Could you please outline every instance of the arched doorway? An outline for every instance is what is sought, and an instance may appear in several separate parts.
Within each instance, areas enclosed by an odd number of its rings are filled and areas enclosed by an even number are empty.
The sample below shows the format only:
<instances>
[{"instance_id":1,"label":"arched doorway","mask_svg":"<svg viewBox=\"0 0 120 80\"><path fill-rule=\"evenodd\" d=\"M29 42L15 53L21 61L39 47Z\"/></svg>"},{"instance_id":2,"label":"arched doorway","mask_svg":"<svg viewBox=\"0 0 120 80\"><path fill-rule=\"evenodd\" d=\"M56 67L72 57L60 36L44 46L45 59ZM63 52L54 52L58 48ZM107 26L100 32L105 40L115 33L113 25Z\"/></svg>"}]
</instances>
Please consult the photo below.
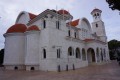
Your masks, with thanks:
<instances>
[{"instance_id":1,"label":"arched doorway","mask_svg":"<svg viewBox=\"0 0 120 80\"><path fill-rule=\"evenodd\" d=\"M94 49L90 48L87 50L87 55L88 63L92 63L95 62L95 54Z\"/></svg>"},{"instance_id":2,"label":"arched doorway","mask_svg":"<svg viewBox=\"0 0 120 80\"><path fill-rule=\"evenodd\" d=\"M79 58L80 60L81 56L80 53L80 49L78 48L76 48L76 58Z\"/></svg>"},{"instance_id":3,"label":"arched doorway","mask_svg":"<svg viewBox=\"0 0 120 80\"><path fill-rule=\"evenodd\" d=\"M86 59L86 55L84 47L82 50L82 60L85 61Z\"/></svg>"},{"instance_id":4,"label":"arched doorway","mask_svg":"<svg viewBox=\"0 0 120 80\"><path fill-rule=\"evenodd\" d=\"M73 55L72 50L73 52L72 47L69 47L68 50L68 56L72 56Z\"/></svg>"},{"instance_id":5,"label":"arched doorway","mask_svg":"<svg viewBox=\"0 0 120 80\"><path fill-rule=\"evenodd\" d=\"M101 61L103 61L103 51L101 47Z\"/></svg>"},{"instance_id":6,"label":"arched doorway","mask_svg":"<svg viewBox=\"0 0 120 80\"><path fill-rule=\"evenodd\" d=\"M97 62L100 62L99 50L99 48L96 48L96 52Z\"/></svg>"}]
</instances>

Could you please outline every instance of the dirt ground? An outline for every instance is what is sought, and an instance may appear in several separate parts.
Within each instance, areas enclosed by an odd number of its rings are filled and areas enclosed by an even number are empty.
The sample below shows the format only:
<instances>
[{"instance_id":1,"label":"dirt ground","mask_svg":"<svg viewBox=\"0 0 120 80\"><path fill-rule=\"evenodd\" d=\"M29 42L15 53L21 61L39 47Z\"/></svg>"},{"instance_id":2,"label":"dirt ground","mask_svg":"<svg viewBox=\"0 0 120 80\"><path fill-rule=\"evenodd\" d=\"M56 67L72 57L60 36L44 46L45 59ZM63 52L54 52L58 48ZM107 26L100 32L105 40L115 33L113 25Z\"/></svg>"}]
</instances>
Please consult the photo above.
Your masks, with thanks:
<instances>
[{"instance_id":1,"label":"dirt ground","mask_svg":"<svg viewBox=\"0 0 120 80\"><path fill-rule=\"evenodd\" d=\"M74 70L65 71L59 72L52 72L36 71L20 71L22 70L15 71L9 70L5 70L1 68L0 69L0 80L120 80L120 67L116 61L110 61L112 62L107 64L101 65L94 65L78 69Z\"/></svg>"}]
</instances>

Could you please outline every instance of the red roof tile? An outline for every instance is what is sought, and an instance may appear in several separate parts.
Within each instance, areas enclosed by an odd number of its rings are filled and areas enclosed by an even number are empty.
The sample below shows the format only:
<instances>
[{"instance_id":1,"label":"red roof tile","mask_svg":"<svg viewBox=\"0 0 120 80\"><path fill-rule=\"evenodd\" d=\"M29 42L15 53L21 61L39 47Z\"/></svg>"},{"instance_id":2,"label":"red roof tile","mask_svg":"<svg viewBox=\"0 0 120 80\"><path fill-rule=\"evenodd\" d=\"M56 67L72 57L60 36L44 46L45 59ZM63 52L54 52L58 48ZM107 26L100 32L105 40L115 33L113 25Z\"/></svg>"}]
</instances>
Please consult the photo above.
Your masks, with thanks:
<instances>
[{"instance_id":1,"label":"red roof tile","mask_svg":"<svg viewBox=\"0 0 120 80\"><path fill-rule=\"evenodd\" d=\"M79 23L79 19L66 23L74 27L76 27Z\"/></svg>"},{"instance_id":2,"label":"red roof tile","mask_svg":"<svg viewBox=\"0 0 120 80\"><path fill-rule=\"evenodd\" d=\"M41 30L37 27L39 26L34 25L30 26L27 30L28 31L32 31L32 30L36 31L40 31Z\"/></svg>"},{"instance_id":3,"label":"red roof tile","mask_svg":"<svg viewBox=\"0 0 120 80\"><path fill-rule=\"evenodd\" d=\"M14 33L18 32L23 33L25 32L27 28L26 25L22 24L16 24L12 26L7 30L6 34L7 33Z\"/></svg>"},{"instance_id":4,"label":"red roof tile","mask_svg":"<svg viewBox=\"0 0 120 80\"><path fill-rule=\"evenodd\" d=\"M71 14L67 11L62 9L57 12L60 14Z\"/></svg>"},{"instance_id":5,"label":"red roof tile","mask_svg":"<svg viewBox=\"0 0 120 80\"><path fill-rule=\"evenodd\" d=\"M87 42L95 40L93 39L84 39L83 41Z\"/></svg>"},{"instance_id":6,"label":"red roof tile","mask_svg":"<svg viewBox=\"0 0 120 80\"><path fill-rule=\"evenodd\" d=\"M36 17L37 17L37 15L30 13L29 12L30 19L32 19Z\"/></svg>"}]
</instances>

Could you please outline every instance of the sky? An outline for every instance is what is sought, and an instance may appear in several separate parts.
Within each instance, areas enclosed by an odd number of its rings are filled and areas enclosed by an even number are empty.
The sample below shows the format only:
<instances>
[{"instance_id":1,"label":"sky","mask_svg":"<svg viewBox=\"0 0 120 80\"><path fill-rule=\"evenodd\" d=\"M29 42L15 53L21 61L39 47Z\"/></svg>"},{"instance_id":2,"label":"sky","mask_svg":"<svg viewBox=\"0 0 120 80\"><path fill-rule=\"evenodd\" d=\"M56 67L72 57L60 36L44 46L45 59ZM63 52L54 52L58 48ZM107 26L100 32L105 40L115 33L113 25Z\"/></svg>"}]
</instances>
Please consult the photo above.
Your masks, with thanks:
<instances>
[{"instance_id":1,"label":"sky","mask_svg":"<svg viewBox=\"0 0 120 80\"><path fill-rule=\"evenodd\" d=\"M91 14L90 14L93 9L97 8L101 10L102 10L102 20L104 21L105 25L106 33L109 41L113 39L115 39L120 40L120 16L118 11L113 11L111 10L106 2L106 0L1 0L0 3L0 49L4 48L4 44L5 40L3 36L3 35L7 30L10 27L15 24L16 19L19 14L21 11L25 11L30 12L35 14L39 14L43 11L47 9L56 9L57 6L57 10L62 9L68 10L73 16L74 18L74 20L79 18L86 17L89 21L91 23L93 22L93 18L92 18Z\"/></svg>"}]
</instances>

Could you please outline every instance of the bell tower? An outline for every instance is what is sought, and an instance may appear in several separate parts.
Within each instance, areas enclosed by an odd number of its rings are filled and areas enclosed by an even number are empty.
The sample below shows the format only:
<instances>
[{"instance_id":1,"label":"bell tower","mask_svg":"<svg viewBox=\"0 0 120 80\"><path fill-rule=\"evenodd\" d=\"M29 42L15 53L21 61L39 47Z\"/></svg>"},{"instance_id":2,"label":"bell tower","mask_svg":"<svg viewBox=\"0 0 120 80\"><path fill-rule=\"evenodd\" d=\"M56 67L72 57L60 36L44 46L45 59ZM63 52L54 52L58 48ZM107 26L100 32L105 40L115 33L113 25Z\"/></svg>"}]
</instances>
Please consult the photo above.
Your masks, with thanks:
<instances>
[{"instance_id":1,"label":"bell tower","mask_svg":"<svg viewBox=\"0 0 120 80\"><path fill-rule=\"evenodd\" d=\"M107 40L105 29L104 22L102 20L101 15L102 11L99 9L95 8L91 13L92 17L93 15L93 20L92 25L93 33L94 33L99 37L101 41L106 42Z\"/></svg>"}]
</instances>

